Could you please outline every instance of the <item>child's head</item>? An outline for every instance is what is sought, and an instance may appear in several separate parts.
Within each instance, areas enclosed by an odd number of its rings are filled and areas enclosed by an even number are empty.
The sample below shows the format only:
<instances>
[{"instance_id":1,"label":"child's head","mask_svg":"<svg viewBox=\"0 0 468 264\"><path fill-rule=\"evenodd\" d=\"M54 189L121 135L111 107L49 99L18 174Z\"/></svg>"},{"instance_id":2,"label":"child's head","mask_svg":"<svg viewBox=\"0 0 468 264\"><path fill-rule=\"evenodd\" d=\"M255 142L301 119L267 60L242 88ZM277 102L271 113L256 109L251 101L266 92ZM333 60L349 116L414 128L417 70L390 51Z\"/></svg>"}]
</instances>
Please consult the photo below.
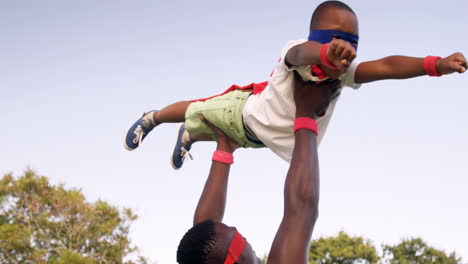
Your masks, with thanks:
<instances>
[{"instance_id":1,"label":"child's head","mask_svg":"<svg viewBox=\"0 0 468 264\"><path fill-rule=\"evenodd\" d=\"M341 39L348 42L357 49L359 37L358 23L356 15L350 7L342 2L338 1L327 1L320 4L315 10L312 16L310 24L310 31L309 40L316 41L323 44L331 42L334 39ZM324 73L333 78L339 76L342 72L339 70L335 70L326 68Z\"/></svg>"},{"instance_id":2,"label":"child's head","mask_svg":"<svg viewBox=\"0 0 468 264\"><path fill-rule=\"evenodd\" d=\"M310 24L310 31L319 30L335 30L343 32L352 34L358 36L358 24L357 17L353 10L349 6L342 2L338 1L327 1L320 4L315 10L312 16Z\"/></svg>"}]
</instances>

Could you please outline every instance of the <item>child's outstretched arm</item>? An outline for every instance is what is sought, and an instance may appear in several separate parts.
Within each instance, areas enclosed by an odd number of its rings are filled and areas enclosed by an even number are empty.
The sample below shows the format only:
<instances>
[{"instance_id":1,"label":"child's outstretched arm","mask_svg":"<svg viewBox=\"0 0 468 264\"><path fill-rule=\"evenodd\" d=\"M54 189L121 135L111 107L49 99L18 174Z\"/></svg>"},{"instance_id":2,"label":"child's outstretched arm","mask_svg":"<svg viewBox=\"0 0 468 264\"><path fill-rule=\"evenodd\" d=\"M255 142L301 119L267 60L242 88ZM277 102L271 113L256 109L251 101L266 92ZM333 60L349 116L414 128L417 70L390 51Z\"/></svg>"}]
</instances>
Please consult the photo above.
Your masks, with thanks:
<instances>
[{"instance_id":1,"label":"child's outstretched arm","mask_svg":"<svg viewBox=\"0 0 468 264\"><path fill-rule=\"evenodd\" d=\"M387 79L404 79L416 77L429 74L428 67L430 72L431 66L435 66L436 73L432 75L443 74L450 74L455 72L464 73L467 68L467 63L465 58L462 53L457 52L443 59L434 60L434 57L430 58L420 58L401 56L391 56L378 60L360 63L355 74L355 83L364 83Z\"/></svg>"},{"instance_id":2,"label":"child's outstretched arm","mask_svg":"<svg viewBox=\"0 0 468 264\"><path fill-rule=\"evenodd\" d=\"M321 53L326 56L326 60L340 70L347 68L356 56L356 49L349 43L340 39L334 39L328 44L323 45L320 43L313 41L308 41L293 47L288 51L285 57L285 63L289 66L303 66L324 64L324 57L321 57Z\"/></svg>"}]
</instances>

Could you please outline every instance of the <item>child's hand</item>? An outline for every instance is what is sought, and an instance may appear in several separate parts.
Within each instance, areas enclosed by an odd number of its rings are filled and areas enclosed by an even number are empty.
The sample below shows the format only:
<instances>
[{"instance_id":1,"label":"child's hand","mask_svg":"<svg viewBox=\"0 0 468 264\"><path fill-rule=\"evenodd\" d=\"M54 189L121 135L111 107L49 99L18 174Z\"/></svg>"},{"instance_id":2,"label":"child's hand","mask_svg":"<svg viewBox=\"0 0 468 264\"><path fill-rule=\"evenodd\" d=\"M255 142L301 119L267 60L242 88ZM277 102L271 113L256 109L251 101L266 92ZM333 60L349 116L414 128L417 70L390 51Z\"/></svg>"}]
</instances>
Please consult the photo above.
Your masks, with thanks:
<instances>
[{"instance_id":1,"label":"child's hand","mask_svg":"<svg viewBox=\"0 0 468 264\"><path fill-rule=\"evenodd\" d=\"M457 52L445 58L436 61L436 65L437 71L441 74L450 74L456 72L460 73L464 73L467 69L467 63L465 58L462 53Z\"/></svg>"},{"instance_id":2,"label":"child's hand","mask_svg":"<svg viewBox=\"0 0 468 264\"><path fill-rule=\"evenodd\" d=\"M340 39L333 39L330 43L326 55L329 61L336 66L339 70L346 70L349 66L356 56L356 51L354 47L348 42Z\"/></svg>"}]
</instances>

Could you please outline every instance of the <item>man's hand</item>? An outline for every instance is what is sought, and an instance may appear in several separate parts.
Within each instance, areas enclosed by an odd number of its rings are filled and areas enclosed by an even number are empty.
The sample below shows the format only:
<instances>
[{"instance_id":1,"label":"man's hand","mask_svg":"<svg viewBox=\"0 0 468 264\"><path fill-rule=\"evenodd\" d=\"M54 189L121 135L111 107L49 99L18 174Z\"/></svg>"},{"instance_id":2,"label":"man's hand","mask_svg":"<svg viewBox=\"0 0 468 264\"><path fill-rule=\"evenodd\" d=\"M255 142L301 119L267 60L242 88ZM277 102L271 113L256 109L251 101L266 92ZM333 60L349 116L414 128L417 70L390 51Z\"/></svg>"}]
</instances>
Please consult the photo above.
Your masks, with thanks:
<instances>
[{"instance_id":1,"label":"man's hand","mask_svg":"<svg viewBox=\"0 0 468 264\"><path fill-rule=\"evenodd\" d=\"M206 125L210 127L210 129L215 133L217 140L216 138L217 144L217 150L219 150L233 154L232 153L240 146L236 142L232 140L227 136L225 134L222 130L215 126L203 116L200 116L200 118Z\"/></svg>"},{"instance_id":2,"label":"man's hand","mask_svg":"<svg viewBox=\"0 0 468 264\"><path fill-rule=\"evenodd\" d=\"M349 66L356 56L356 51L354 47L348 42L340 39L333 39L330 43L327 50L326 55L329 61L336 66L340 70L346 71Z\"/></svg>"},{"instance_id":3,"label":"man's hand","mask_svg":"<svg viewBox=\"0 0 468 264\"><path fill-rule=\"evenodd\" d=\"M467 62L465 58L462 53L457 52L445 58L436 61L436 65L437 71L441 74L450 74L456 72L460 73L464 73L467 69Z\"/></svg>"},{"instance_id":4,"label":"man's hand","mask_svg":"<svg viewBox=\"0 0 468 264\"><path fill-rule=\"evenodd\" d=\"M318 116L326 111L330 103L330 101L336 97L337 89L341 82L338 80L329 81L316 85L312 83L308 82L304 82L301 76L294 70L295 79L294 96L296 107L296 117L310 117L315 120Z\"/></svg>"}]
</instances>

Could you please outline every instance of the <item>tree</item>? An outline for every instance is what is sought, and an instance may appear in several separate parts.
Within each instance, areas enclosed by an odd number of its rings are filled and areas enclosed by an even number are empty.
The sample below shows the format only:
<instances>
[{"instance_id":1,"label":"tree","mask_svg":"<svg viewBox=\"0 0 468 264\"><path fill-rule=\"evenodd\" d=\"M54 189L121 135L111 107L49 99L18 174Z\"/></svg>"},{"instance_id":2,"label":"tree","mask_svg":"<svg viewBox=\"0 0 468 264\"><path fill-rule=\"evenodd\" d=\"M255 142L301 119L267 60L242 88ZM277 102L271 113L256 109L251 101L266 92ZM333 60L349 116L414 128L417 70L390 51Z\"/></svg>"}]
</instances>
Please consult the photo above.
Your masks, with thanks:
<instances>
[{"instance_id":1,"label":"tree","mask_svg":"<svg viewBox=\"0 0 468 264\"><path fill-rule=\"evenodd\" d=\"M386 259L386 263L393 264L461 264L461 258L457 258L457 257L454 251L448 255L443 251L435 249L427 245L422 239L418 238L413 238L405 240L394 246L387 245L383 245L384 255Z\"/></svg>"},{"instance_id":2,"label":"tree","mask_svg":"<svg viewBox=\"0 0 468 264\"><path fill-rule=\"evenodd\" d=\"M341 231L336 237L329 237L321 238L312 241L310 248L309 263L322 264L352 264L356 263L367 264L372 264L377 263L380 259L375 248L369 240L366 240L361 237L352 237Z\"/></svg>"},{"instance_id":3,"label":"tree","mask_svg":"<svg viewBox=\"0 0 468 264\"><path fill-rule=\"evenodd\" d=\"M11 174L5 175L0 181L0 263L6 264L17 263L85 264L104 263L121 264L148 263L146 259L138 255L137 248L132 245L128 236L131 222L136 221L137 217L129 208L119 209L103 201L99 200L94 203L88 203L79 189L65 189L63 185L55 186L51 185L46 177L41 177L29 169L23 176L15 180ZM133 254L136 261L126 260Z\"/></svg>"}]
</instances>

